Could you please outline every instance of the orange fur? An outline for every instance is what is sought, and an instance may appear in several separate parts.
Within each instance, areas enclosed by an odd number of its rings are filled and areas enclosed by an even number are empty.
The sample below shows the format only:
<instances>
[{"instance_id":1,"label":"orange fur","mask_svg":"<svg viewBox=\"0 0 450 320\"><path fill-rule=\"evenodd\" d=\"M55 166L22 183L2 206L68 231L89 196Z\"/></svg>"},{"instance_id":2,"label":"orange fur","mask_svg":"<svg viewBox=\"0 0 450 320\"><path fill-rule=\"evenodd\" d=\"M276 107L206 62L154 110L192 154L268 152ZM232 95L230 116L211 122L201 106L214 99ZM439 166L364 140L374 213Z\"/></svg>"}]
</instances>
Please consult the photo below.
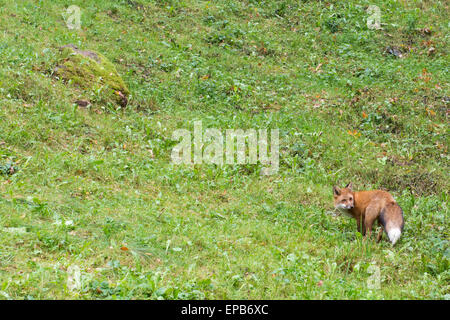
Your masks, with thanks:
<instances>
[{"instance_id":1,"label":"orange fur","mask_svg":"<svg viewBox=\"0 0 450 320\"><path fill-rule=\"evenodd\" d=\"M382 227L382 231L378 234L377 241L381 240L383 228L384 229L393 245L399 238L404 226L403 211L391 195L388 192L381 190L361 191L353 192L351 182L344 188L333 187L334 203L336 208L342 210L348 215L354 218L357 223L357 230L365 236L371 236L373 224L376 220Z\"/></svg>"}]
</instances>

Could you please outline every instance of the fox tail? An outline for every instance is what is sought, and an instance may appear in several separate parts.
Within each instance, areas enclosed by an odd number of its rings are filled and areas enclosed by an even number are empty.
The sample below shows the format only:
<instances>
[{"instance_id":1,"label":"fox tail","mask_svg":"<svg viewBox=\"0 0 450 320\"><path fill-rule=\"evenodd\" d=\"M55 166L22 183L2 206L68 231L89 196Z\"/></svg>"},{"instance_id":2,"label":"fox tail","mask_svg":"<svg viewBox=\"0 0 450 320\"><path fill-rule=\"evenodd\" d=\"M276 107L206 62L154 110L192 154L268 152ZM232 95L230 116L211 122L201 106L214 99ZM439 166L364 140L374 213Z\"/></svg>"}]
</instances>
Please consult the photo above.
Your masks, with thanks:
<instances>
[{"instance_id":1,"label":"fox tail","mask_svg":"<svg viewBox=\"0 0 450 320\"><path fill-rule=\"evenodd\" d=\"M388 231L387 232L388 237L392 244L393 246L397 242L400 237L402 232L400 228L396 227L397 228L393 228Z\"/></svg>"},{"instance_id":2,"label":"fox tail","mask_svg":"<svg viewBox=\"0 0 450 320\"><path fill-rule=\"evenodd\" d=\"M401 208L398 204L394 202L390 202L381 210L380 215L380 221L386 231L389 239L393 246L398 241L402 233L404 225L403 212Z\"/></svg>"}]
</instances>

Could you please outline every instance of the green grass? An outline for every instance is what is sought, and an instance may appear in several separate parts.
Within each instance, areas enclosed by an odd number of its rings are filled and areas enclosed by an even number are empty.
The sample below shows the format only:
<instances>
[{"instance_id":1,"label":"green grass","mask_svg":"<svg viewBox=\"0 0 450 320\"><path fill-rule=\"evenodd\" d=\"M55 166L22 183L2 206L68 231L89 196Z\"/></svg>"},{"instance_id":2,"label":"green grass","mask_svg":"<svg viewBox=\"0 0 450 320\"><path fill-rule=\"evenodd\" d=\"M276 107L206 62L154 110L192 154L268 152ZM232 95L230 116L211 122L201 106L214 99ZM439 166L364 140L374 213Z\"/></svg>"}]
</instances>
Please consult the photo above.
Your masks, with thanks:
<instances>
[{"instance_id":1,"label":"green grass","mask_svg":"<svg viewBox=\"0 0 450 320\"><path fill-rule=\"evenodd\" d=\"M0 298L22 299L446 299L450 298L448 192L449 188L448 119L449 104L449 7L442 1L141 1L0 1L0 266ZM182 166L171 163L172 131L181 128L192 130L194 120L202 120L204 128L280 129L280 170L275 176L259 176L260 165ZM405 211L405 232L394 248L387 242L364 241L356 231L356 222L332 215L332 185L350 182L358 189L388 188ZM58 47L71 43L84 50L96 50L113 62L131 92L127 109L96 103L86 109L73 104L80 97L98 102L95 92L81 91L54 78L51 73L58 60ZM69 4L81 7L81 30L68 30L63 15ZM366 7L379 5L383 30L368 30ZM81 288L68 289L68 267L77 265L81 271ZM372 264L380 269L380 289L370 289ZM387 47L397 47L405 56L401 59L385 52Z\"/></svg>"}]
</instances>

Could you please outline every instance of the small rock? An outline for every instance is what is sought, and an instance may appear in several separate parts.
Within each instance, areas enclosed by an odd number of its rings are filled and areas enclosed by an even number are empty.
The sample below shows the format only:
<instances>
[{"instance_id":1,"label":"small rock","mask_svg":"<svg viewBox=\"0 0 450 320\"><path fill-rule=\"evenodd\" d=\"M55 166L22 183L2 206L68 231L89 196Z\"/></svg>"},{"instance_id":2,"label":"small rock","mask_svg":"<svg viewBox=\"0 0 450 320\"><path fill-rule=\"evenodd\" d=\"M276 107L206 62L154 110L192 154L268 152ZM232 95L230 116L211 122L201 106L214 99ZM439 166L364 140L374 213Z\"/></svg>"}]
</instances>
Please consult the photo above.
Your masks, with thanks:
<instances>
[{"instance_id":1,"label":"small rock","mask_svg":"<svg viewBox=\"0 0 450 320\"><path fill-rule=\"evenodd\" d=\"M427 55L430 56L434 54L436 50L434 47L430 47L428 50L428 51Z\"/></svg>"},{"instance_id":2,"label":"small rock","mask_svg":"<svg viewBox=\"0 0 450 320\"><path fill-rule=\"evenodd\" d=\"M431 35L432 32L430 28L426 28L426 27L422 29L421 30L422 34L427 35Z\"/></svg>"},{"instance_id":3,"label":"small rock","mask_svg":"<svg viewBox=\"0 0 450 320\"><path fill-rule=\"evenodd\" d=\"M82 100L78 100L74 102L80 107L86 107L90 104L89 101Z\"/></svg>"},{"instance_id":4,"label":"small rock","mask_svg":"<svg viewBox=\"0 0 450 320\"><path fill-rule=\"evenodd\" d=\"M118 73L114 65L104 56L97 52L86 50L82 50L73 44L69 44L59 48L61 52L61 57L59 62L54 68L54 75L75 87L84 96L91 96L94 92L97 98L93 101L85 101L83 98L74 102L81 107L87 107L91 102L100 103L108 103L117 104L123 107L127 106L128 100L129 90Z\"/></svg>"},{"instance_id":5,"label":"small rock","mask_svg":"<svg viewBox=\"0 0 450 320\"><path fill-rule=\"evenodd\" d=\"M394 46L389 46L385 48L385 53L393 55L398 58L403 58L403 55L399 48Z\"/></svg>"}]
</instances>

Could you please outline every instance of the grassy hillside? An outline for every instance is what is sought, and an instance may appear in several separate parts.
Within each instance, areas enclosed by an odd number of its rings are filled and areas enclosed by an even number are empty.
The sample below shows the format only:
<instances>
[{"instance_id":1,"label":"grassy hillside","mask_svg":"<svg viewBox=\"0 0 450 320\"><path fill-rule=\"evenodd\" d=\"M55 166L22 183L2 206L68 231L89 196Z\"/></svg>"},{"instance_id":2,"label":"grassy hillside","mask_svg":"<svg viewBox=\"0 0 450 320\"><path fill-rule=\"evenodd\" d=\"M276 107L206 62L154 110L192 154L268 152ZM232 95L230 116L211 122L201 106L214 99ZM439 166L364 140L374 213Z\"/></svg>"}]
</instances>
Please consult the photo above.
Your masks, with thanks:
<instances>
[{"instance_id":1,"label":"grassy hillside","mask_svg":"<svg viewBox=\"0 0 450 320\"><path fill-rule=\"evenodd\" d=\"M449 8L445 1L266 1L259 0L177 1L122 0L118 1L8 1L0 1L0 298L27 299L446 299L450 298L449 199ZM280 170L276 175L260 176L261 165L176 165L171 162L172 132L181 128L192 130L194 121L201 120L204 128L280 129ZM333 214L332 185L344 185L351 180L356 190L379 188L390 190L405 212L405 231L394 248L385 240L379 244L361 239L354 221ZM93 103L86 109L74 103L82 94L76 87L58 80L53 73L58 60L60 46L69 44L99 52L113 62L131 92L126 109L102 103L98 91L82 96ZM81 8L81 30L69 30L66 9L73 4ZM380 7L382 31L367 28L368 5ZM380 288L370 287L379 270ZM70 288L75 281L77 266L81 274L77 287Z\"/></svg>"}]
</instances>

